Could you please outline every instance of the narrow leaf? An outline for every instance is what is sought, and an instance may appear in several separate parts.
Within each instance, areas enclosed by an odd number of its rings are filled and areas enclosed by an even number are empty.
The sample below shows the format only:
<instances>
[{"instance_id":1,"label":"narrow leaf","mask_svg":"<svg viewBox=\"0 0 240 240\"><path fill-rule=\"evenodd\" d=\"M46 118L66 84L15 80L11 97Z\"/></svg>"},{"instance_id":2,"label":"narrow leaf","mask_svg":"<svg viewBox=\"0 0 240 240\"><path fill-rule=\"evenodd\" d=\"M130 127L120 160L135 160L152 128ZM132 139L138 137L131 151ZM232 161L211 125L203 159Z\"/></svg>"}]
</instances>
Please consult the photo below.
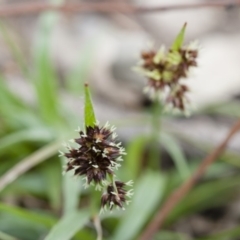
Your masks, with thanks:
<instances>
[{"instance_id":1,"label":"narrow leaf","mask_svg":"<svg viewBox=\"0 0 240 240\"><path fill-rule=\"evenodd\" d=\"M46 128L40 128L40 127L37 129L29 129L17 131L8 135L7 135L0 139L0 147L1 151L6 148L12 147L12 145L20 143L26 141L37 142L41 142L41 141L45 142L46 141L50 141L54 139L54 136L50 128L49 130Z\"/></svg>"},{"instance_id":2,"label":"narrow leaf","mask_svg":"<svg viewBox=\"0 0 240 240\"><path fill-rule=\"evenodd\" d=\"M34 49L35 60L34 65L33 77L34 81L33 81L37 97L40 113L43 119L48 123L54 124L55 127L63 119L60 117L59 104L59 83L55 69L51 58L50 51L50 45L53 31L54 27L57 23L58 17L59 19L59 14L55 12L45 12L40 18L40 24L39 31L37 34L37 38L36 45ZM64 0L49 0L54 5L60 5Z\"/></svg>"},{"instance_id":3,"label":"narrow leaf","mask_svg":"<svg viewBox=\"0 0 240 240\"><path fill-rule=\"evenodd\" d=\"M28 221L32 223L36 223L36 224L48 227L52 227L56 221L55 218L46 214L40 213L38 213L17 207L4 204L0 203L0 213L6 213L15 217L19 217L20 218Z\"/></svg>"},{"instance_id":4,"label":"narrow leaf","mask_svg":"<svg viewBox=\"0 0 240 240\"><path fill-rule=\"evenodd\" d=\"M51 207L55 210L59 210L61 206L61 196L62 186L61 177L62 179L61 172L61 168L62 168L59 162L58 161L56 165L56 162L50 162L48 165L43 167L41 171L42 174L44 178L45 184L45 190L47 193Z\"/></svg>"},{"instance_id":5,"label":"narrow leaf","mask_svg":"<svg viewBox=\"0 0 240 240\"><path fill-rule=\"evenodd\" d=\"M188 23L185 23L182 28L181 30L175 39L172 45L171 49L174 51L176 51L180 49L183 43L184 39L185 31L187 24Z\"/></svg>"},{"instance_id":6,"label":"narrow leaf","mask_svg":"<svg viewBox=\"0 0 240 240\"><path fill-rule=\"evenodd\" d=\"M63 209L64 215L67 215L73 212L75 212L79 203L79 196L78 198L80 191L80 182L73 177L71 172L67 172L63 177ZM64 161L63 159L62 162Z\"/></svg>"},{"instance_id":7,"label":"narrow leaf","mask_svg":"<svg viewBox=\"0 0 240 240\"><path fill-rule=\"evenodd\" d=\"M92 126L94 126L96 122L96 120L95 116L92 102L90 93L88 84L85 84L85 110L84 108L85 114L85 127Z\"/></svg>"},{"instance_id":8,"label":"narrow leaf","mask_svg":"<svg viewBox=\"0 0 240 240\"><path fill-rule=\"evenodd\" d=\"M74 212L65 216L54 226L50 232L46 237L45 240L65 240L70 239L82 228L83 228L85 224L89 221L90 217L90 215L88 211L84 211L80 212Z\"/></svg>"},{"instance_id":9,"label":"narrow leaf","mask_svg":"<svg viewBox=\"0 0 240 240\"><path fill-rule=\"evenodd\" d=\"M165 178L157 172L157 173L152 172L148 172L139 180L135 189L135 193L133 199L126 212L126 214L123 218L112 239L115 240L130 240L134 239L139 233L141 229L153 212L156 207L160 202L163 195L164 188L165 182Z\"/></svg>"},{"instance_id":10,"label":"narrow leaf","mask_svg":"<svg viewBox=\"0 0 240 240\"><path fill-rule=\"evenodd\" d=\"M125 158L125 162L126 170L124 171L129 171L130 175L130 178L134 180L137 176L139 172L141 165L140 161L141 161L144 149L144 146L146 146L150 139L145 136L138 136L138 137L134 139L128 144L126 153L127 152L128 153Z\"/></svg>"},{"instance_id":11,"label":"narrow leaf","mask_svg":"<svg viewBox=\"0 0 240 240\"><path fill-rule=\"evenodd\" d=\"M190 170L188 165L187 160L184 155L181 148L180 147L175 139L170 135L165 133L161 133L161 137L160 140L163 145L166 149L169 154L172 158L178 171L181 176L183 180L190 176Z\"/></svg>"}]
</instances>

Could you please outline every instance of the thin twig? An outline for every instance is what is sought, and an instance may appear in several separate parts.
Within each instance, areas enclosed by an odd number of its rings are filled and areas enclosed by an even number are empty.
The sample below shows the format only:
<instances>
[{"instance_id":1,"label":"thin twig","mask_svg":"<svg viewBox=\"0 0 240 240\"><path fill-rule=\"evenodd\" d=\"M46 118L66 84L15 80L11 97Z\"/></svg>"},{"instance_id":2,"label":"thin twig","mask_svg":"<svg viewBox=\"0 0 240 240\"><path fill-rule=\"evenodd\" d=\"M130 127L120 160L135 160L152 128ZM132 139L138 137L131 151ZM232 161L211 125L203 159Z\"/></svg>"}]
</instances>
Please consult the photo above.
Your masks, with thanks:
<instances>
[{"instance_id":1,"label":"thin twig","mask_svg":"<svg viewBox=\"0 0 240 240\"><path fill-rule=\"evenodd\" d=\"M196 9L208 7L229 7L236 6L240 5L240 0L220 0L216 1L207 2L199 3L189 3L172 5L150 6L139 6L128 4L125 2L113 2L113 1L85 3L67 3L60 5L55 5L46 3L38 2L33 3L11 4L6 5L0 7L0 17L18 16L23 15L36 14L40 13L44 11L51 10L65 12L78 13L82 12L87 13L91 12L112 13L146 13L166 11L174 10L189 9Z\"/></svg>"},{"instance_id":2,"label":"thin twig","mask_svg":"<svg viewBox=\"0 0 240 240\"><path fill-rule=\"evenodd\" d=\"M11 183L24 173L41 162L54 155L58 150L61 144L62 143L58 141L53 143L52 143L38 150L31 155L22 160L2 176L1 175L0 182L0 191L2 191L7 185Z\"/></svg>"},{"instance_id":3,"label":"thin twig","mask_svg":"<svg viewBox=\"0 0 240 240\"><path fill-rule=\"evenodd\" d=\"M173 208L177 205L192 188L196 183L202 176L210 165L222 154L231 138L239 131L240 131L240 120L235 124L233 126L224 140L217 148L204 159L197 169L193 175L176 190L169 196L165 203L159 210L154 218L147 227L143 233L140 237L139 240L150 240L161 227L163 225L164 221Z\"/></svg>"}]
</instances>

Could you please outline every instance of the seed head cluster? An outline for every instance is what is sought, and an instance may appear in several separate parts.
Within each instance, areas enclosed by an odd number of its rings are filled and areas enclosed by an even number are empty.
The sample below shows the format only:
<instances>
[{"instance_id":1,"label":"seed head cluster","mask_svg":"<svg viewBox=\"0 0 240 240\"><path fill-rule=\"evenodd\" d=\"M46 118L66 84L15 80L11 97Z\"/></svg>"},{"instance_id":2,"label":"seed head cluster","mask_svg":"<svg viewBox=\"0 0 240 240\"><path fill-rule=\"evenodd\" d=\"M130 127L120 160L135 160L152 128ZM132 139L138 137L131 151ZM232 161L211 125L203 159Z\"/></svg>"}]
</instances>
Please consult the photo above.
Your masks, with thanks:
<instances>
[{"instance_id":1,"label":"seed head cluster","mask_svg":"<svg viewBox=\"0 0 240 240\"><path fill-rule=\"evenodd\" d=\"M124 209L123 204L125 203L128 205L130 201L126 199L129 198L133 195L133 189L132 189L128 191L124 188L127 186L132 186L133 182L131 181L124 183L120 181L115 181L113 185L112 183L107 186L107 192L102 195L101 202L102 209L109 207L110 210L112 210L113 206L116 206L121 208ZM118 194L115 193L117 192Z\"/></svg>"},{"instance_id":2,"label":"seed head cluster","mask_svg":"<svg viewBox=\"0 0 240 240\"><path fill-rule=\"evenodd\" d=\"M197 60L198 52L195 43L192 43L187 46L182 47L178 50L168 49L167 52L163 46L157 51L153 50L142 52L141 56L142 60L141 63L140 70L148 79L148 83L145 89L152 99L160 98L164 103L169 105L174 108L184 111L185 109L185 105L187 101L186 94L189 90L187 86L181 82L181 80L188 77L189 69L192 67L196 67L197 65L196 58Z\"/></svg>"},{"instance_id":3,"label":"seed head cluster","mask_svg":"<svg viewBox=\"0 0 240 240\"><path fill-rule=\"evenodd\" d=\"M126 154L124 149L121 145L121 142L116 142L117 134L114 132L116 127L110 127L108 123L103 127L99 127L97 123L93 126L87 126L85 131L79 131L80 137L72 140L72 142L75 142L76 147L71 147L67 144L68 152L62 154L67 158L66 171L73 171L74 176L82 176L85 181L85 187L91 185L95 185L97 190L107 189L108 198L105 193L102 198L102 208L108 203L111 210L114 205L123 208L123 205L126 201L126 197L130 197L129 193L123 187L129 185L119 181L115 181L117 187L111 188L115 183L107 181L109 178L114 180L115 172L121 165L119 162L123 161L122 155Z\"/></svg>"}]
</instances>

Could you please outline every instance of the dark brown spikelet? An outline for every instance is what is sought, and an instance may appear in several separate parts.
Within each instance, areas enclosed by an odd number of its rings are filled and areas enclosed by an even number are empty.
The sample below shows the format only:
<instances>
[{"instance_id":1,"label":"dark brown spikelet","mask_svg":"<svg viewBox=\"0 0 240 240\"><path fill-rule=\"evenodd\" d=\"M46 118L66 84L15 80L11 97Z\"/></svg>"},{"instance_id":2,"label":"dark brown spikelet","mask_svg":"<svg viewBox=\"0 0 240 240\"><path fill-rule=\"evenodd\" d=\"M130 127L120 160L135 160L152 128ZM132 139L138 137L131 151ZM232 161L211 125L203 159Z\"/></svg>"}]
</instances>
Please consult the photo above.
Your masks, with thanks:
<instances>
[{"instance_id":1,"label":"dark brown spikelet","mask_svg":"<svg viewBox=\"0 0 240 240\"><path fill-rule=\"evenodd\" d=\"M87 127L86 132L80 131L80 137L73 140L79 145L75 148L68 147L69 152L64 154L68 159L66 171L73 170L75 175L85 176L86 182L86 186L90 184L92 181L96 184L102 184L106 178L108 174L113 175L113 171L120 166L119 161L122 161L122 156L125 152L123 147L121 147L121 143L116 143L115 139L117 135L113 132L114 128L109 128L107 123L105 126L100 128L97 124L93 127Z\"/></svg>"},{"instance_id":2,"label":"dark brown spikelet","mask_svg":"<svg viewBox=\"0 0 240 240\"><path fill-rule=\"evenodd\" d=\"M119 207L122 209L124 209L124 204L128 204L130 201L126 198L131 198L132 194L133 196L133 191L132 189L127 191L125 188L127 187L125 186L132 186L133 182L131 181L130 181L126 183L119 181L115 181L115 186L114 188L113 184L108 184L106 193L103 194L101 200L101 205L102 209L106 209L107 206L110 210L112 210L114 206Z\"/></svg>"},{"instance_id":3,"label":"dark brown spikelet","mask_svg":"<svg viewBox=\"0 0 240 240\"><path fill-rule=\"evenodd\" d=\"M183 111L185 110L185 105L187 101L186 94L188 90L186 86L181 83L180 81L188 76L189 70L192 67L197 67L197 62L198 52L193 43L188 46L181 47L179 50L175 50L169 49L166 52L164 48L162 48L158 51L150 50L147 52L142 52L141 56L142 60L141 69L144 75L148 78L148 82L145 91L149 94L150 98L155 99L160 97L164 104L170 105L174 108Z\"/></svg>"}]
</instances>

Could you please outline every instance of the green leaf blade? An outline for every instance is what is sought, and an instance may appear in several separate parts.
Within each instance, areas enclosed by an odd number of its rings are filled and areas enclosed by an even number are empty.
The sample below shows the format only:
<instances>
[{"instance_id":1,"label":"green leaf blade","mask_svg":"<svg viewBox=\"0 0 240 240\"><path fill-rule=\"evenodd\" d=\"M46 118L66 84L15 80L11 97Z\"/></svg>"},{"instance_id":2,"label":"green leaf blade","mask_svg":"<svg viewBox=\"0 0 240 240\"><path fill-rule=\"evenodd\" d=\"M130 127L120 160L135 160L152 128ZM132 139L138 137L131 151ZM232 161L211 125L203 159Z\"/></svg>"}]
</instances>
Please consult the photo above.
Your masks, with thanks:
<instances>
[{"instance_id":1,"label":"green leaf blade","mask_svg":"<svg viewBox=\"0 0 240 240\"><path fill-rule=\"evenodd\" d=\"M63 177L63 196L64 200L63 207L63 214L66 215L67 215L73 212L76 212L78 205L80 201L79 196L81 189L81 187L78 181L73 177L71 172L67 172ZM64 162L63 158L62 160L62 164Z\"/></svg>"},{"instance_id":2,"label":"green leaf blade","mask_svg":"<svg viewBox=\"0 0 240 240\"><path fill-rule=\"evenodd\" d=\"M190 176L191 172L189 168L187 160L183 152L178 143L170 134L164 133L162 131L160 140L163 145L169 154L172 158L178 171L181 176L181 177L183 180L188 178Z\"/></svg>"},{"instance_id":3,"label":"green leaf blade","mask_svg":"<svg viewBox=\"0 0 240 240\"><path fill-rule=\"evenodd\" d=\"M55 12L45 12L40 18L40 24L39 31L37 34L37 40L34 47L34 67L33 74L32 78L34 79L33 84L36 94L39 107L39 111L43 120L47 123L56 126L60 125L62 122L59 105L60 105L59 88L59 83L56 71L50 53L50 46L53 30L56 25L59 18L59 14ZM50 2L54 5L60 5L64 0L51 0Z\"/></svg>"},{"instance_id":4,"label":"green leaf blade","mask_svg":"<svg viewBox=\"0 0 240 240\"><path fill-rule=\"evenodd\" d=\"M151 171L146 173L141 179L139 179L137 184L135 188L135 193L133 199L126 212L126 214L121 221L119 226L116 231L114 235L111 239L114 240L130 240L134 239L139 233L141 229L144 225L155 209L160 202L162 198L165 187L165 179L161 174L157 173ZM144 198L144 203L142 202Z\"/></svg>"},{"instance_id":5,"label":"green leaf blade","mask_svg":"<svg viewBox=\"0 0 240 240\"><path fill-rule=\"evenodd\" d=\"M136 179L139 174L141 166L141 161L142 157L145 147L149 141L149 138L148 138L144 136L139 136L135 138L128 144L127 149L127 154L125 158L125 172L129 172L130 174L130 178L134 180Z\"/></svg>"},{"instance_id":6,"label":"green leaf blade","mask_svg":"<svg viewBox=\"0 0 240 240\"><path fill-rule=\"evenodd\" d=\"M25 220L31 222L29 223L33 223L47 227L52 227L56 221L55 217L48 215L45 213L39 213L28 210L22 208L0 203L0 213L6 213L14 217L18 217Z\"/></svg>"},{"instance_id":7,"label":"green leaf blade","mask_svg":"<svg viewBox=\"0 0 240 240\"><path fill-rule=\"evenodd\" d=\"M63 240L70 239L82 228L83 228L85 224L89 221L90 217L90 215L88 211L83 211L79 212L72 212L72 213L65 216L55 225L46 237L45 240Z\"/></svg>"}]
</instances>

